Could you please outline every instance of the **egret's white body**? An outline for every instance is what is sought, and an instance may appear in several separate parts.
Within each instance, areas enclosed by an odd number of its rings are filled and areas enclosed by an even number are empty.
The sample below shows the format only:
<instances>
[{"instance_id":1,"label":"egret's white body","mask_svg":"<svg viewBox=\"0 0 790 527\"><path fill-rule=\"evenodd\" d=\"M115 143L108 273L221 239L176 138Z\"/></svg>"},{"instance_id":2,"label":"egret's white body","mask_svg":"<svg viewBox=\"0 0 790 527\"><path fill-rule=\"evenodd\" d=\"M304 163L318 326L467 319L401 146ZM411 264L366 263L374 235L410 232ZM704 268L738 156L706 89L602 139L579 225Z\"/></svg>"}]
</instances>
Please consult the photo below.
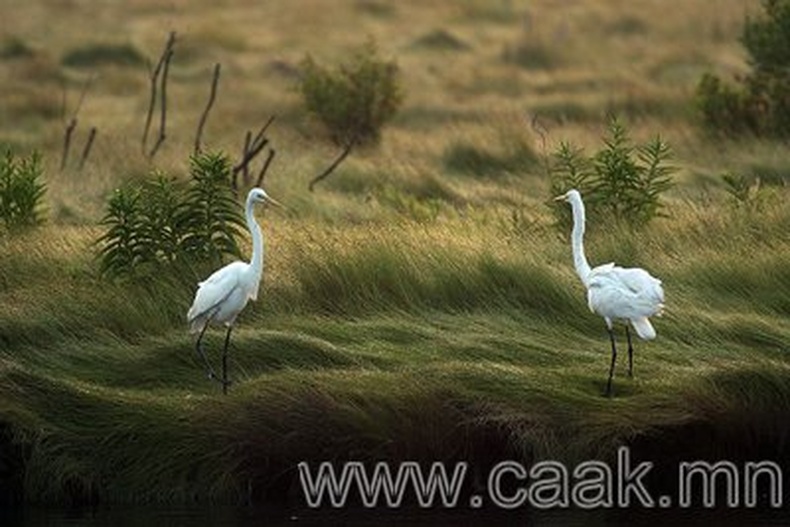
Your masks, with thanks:
<instances>
[{"instance_id":1,"label":"egret's white body","mask_svg":"<svg viewBox=\"0 0 790 527\"><path fill-rule=\"evenodd\" d=\"M254 204L267 201L277 204L262 188L252 188L247 197L245 207L246 221L252 237L253 252L251 262L235 261L214 272L205 280L199 283L193 303L187 314L187 319L191 333L200 332L196 346L198 351L203 357L211 378L216 378L200 345L203 334L210 324L223 324L228 327L223 354L223 386L227 386L226 371L226 361L227 349L231 331L237 317L251 299L256 301L263 270L264 256L264 243L261 230L254 216Z\"/></svg>"},{"instance_id":2,"label":"egret's white body","mask_svg":"<svg viewBox=\"0 0 790 527\"><path fill-rule=\"evenodd\" d=\"M612 364L606 393L611 391L611 381L616 353L613 331L614 322L620 320L630 323L640 338L644 340L653 340L656 336L656 332L649 319L652 315L660 315L664 307L664 293L661 281L640 268L623 268L610 263L591 268L584 253L583 240L585 229L585 209L580 193L574 189L555 199L566 201L571 204L573 215L572 247L575 270L587 290L588 305L591 311L603 317L609 331L612 343ZM626 326L629 348L629 375L632 371L632 348L628 326Z\"/></svg>"}]
</instances>

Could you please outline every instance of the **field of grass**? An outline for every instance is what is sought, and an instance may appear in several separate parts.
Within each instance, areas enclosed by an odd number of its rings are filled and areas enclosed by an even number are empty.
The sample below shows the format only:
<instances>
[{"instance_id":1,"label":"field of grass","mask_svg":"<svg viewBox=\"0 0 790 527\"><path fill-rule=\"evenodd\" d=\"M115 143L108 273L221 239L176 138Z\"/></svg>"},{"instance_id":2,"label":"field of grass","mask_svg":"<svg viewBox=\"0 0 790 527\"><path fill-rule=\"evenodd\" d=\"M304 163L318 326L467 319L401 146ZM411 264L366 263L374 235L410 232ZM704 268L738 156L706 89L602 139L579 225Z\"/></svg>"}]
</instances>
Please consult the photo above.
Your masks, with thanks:
<instances>
[{"instance_id":1,"label":"field of grass","mask_svg":"<svg viewBox=\"0 0 790 527\"><path fill-rule=\"evenodd\" d=\"M297 501L296 463L302 460L465 460L480 473L501 459L610 460L619 445L630 445L637 455L663 463L686 459L772 459L790 469L790 264L789 165L782 142L714 140L698 132L690 96L704 70L729 76L747 69L737 38L744 16L759 12L759 1L690 0L668 12L661 0L556 3L547 1L388 2L372 0L333 2L197 2L168 4L142 0L102 6L73 0L16 2L0 32L0 70L9 81L0 86L0 143L45 154L49 221L32 232L0 237L0 498L49 503L88 502ZM261 299L247 308L235 329L229 364L233 384L227 397L205 375L183 321L199 277L163 275L143 283L118 283L99 278L93 245L109 191L156 168L183 175L215 61L224 65L219 94L204 135L208 146L238 156L245 133L277 115L269 136L277 152L266 189L289 209L258 212L268 247ZM617 366L613 398L603 398L610 348L603 320L587 311L584 289L573 272L568 234L554 229L542 156L562 140L597 149L610 111L621 115L638 141L660 133L675 148L676 185L666 196L666 215L640 231L591 224L586 245L591 262L645 267L665 282L668 312L655 321L658 340L636 344L634 379L626 378L624 359ZM405 105L377 148L355 153L312 194L306 183L337 154L303 109L295 88L299 61L308 53L320 60L336 61L368 36L374 36L383 55L397 59L404 77ZM170 29L178 34L171 81L168 140L151 163L139 151L149 80L144 64L95 64L84 68L63 63L68 53L98 45L126 46L154 62ZM86 85L72 156L81 148L90 125L99 128L95 150L81 172L74 161L59 171L64 128ZM723 189L721 173L763 176L760 206L737 208ZM215 330L205 344L217 361L224 333ZM543 138L530 124L536 116L547 133ZM94 31L78 31L90 18Z\"/></svg>"}]
</instances>

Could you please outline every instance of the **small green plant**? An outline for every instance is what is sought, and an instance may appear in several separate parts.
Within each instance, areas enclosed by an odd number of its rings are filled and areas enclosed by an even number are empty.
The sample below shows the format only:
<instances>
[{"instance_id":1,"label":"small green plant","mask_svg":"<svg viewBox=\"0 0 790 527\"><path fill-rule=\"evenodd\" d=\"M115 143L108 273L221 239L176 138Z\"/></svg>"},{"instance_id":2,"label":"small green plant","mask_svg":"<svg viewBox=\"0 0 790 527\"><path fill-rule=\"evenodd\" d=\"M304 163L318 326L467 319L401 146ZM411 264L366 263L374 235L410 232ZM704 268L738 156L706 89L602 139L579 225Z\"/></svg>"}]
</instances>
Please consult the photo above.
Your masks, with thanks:
<instances>
[{"instance_id":1,"label":"small green plant","mask_svg":"<svg viewBox=\"0 0 790 527\"><path fill-rule=\"evenodd\" d=\"M178 245L180 252L202 261L208 261L218 264L225 255L240 257L240 251L236 240L246 223L231 188L231 168L227 156L208 153L192 156L190 170L191 179L190 184L176 213L175 220L178 232L182 233Z\"/></svg>"},{"instance_id":2,"label":"small green plant","mask_svg":"<svg viewBox=\"0 0 790 527\"><path fill-rule=\"evenodd\" d=\"M753 210L758 208L762 200L761 185L760 177L749 177L742 175L737 175L728 173L721 176L726 191L737 208L742 208L746 210Z\"/></svg>"},{"instance_id":3,"label":"small green plant","mask_svg":"<svg viewBox=\"0 0 790 527\"><path fill-rule=\"evenodd\" d=\"M331 70L319 65L309 54L302 63L302 75L301 90L307 110L316 116L326 127L333 142L339 145L374 143L379 141L382 126L392 119L402 104L403 94L397 62L379 60L375 43L369 42L354 53L349 62Z\"/></svg>"},{"instance_id":4,"label":"small green plant","mask_svg":"<svg viewBox=\"0 0 790 527\"><path fill-rule=\"evenodd\" d=\"M190 174L191 178L186 186L158 172L141 183L117 190L109 200L107 212L101 223L108 230L96 241L99 247L100 269L104 276L145 276L164 267L174 268L183 263L190 265L205 262L216 266L227 256L240 257L240 251L236 240L245 222L230 186L230 163L225 155L206 153L191 157Z\"/></svg>"},{"instance_id":5,"label":"small green plant","mask_svg":"<svg viewBox=\"0 0 790 527\"><path fill-rule=\"evenodd\" d=\"M41 210L46 188L42 180L43 170L40 153L35 152L24 158L17 158L11 150L6 150L5 154L0 160L0 217L6 228L11 230L38 225L43 219Z\"/></svg>"},{"instance_id":6,"label":"small green plant","mask_svg":"<svg viewBox=\"0 0 790 527\"><path fill-rule=\"evenodd\" d=\"M100 224L107 228L106 232L95 241L99 246L100 270L103 275L118 276L130 273L145 259L144 243L141 235L144 230L144 225L140 208L140 193L138 188L122 188L116 190L109 200L106 213Z\"/></svg>"},{"instance_id":7,"label":"small green plant","mask_svg":"<svg viewBox=\"0 0 790 527\"><path fill-rule=\"evenodd\" d=\"M736 86L727 85L716 76L707 72L697 86L696 101L704 125L710 132L734 136L748 134L771 137L786 137L790 135L790 55L790 0L763 0L764 17L756 19L746 18L740 40L747 52L752 72L738 79Z\"/></svg>"},{"instance_id":8,"label":"small green plant","mask_svg":"<svg viewBox=\"0 0 790 527\"><path fill-rule=\"evenodd\" d=\"M604 140L604 147L591 157L587 157L582 150L563 142L553 155L549 166L552 196L563 193L574 187L581 192L589 206L588 216L600 215L638 227L646 224L661 213L661 195L672 186L671 175L675 169L667 163L671 156L670 146L659 137L641 145L632 145L625 127L615 118L611 118L608 135ZM568 227L571 219L566 207L557 207L552 205L558 225L564 229Z\"/></svg>"}]
</instances>

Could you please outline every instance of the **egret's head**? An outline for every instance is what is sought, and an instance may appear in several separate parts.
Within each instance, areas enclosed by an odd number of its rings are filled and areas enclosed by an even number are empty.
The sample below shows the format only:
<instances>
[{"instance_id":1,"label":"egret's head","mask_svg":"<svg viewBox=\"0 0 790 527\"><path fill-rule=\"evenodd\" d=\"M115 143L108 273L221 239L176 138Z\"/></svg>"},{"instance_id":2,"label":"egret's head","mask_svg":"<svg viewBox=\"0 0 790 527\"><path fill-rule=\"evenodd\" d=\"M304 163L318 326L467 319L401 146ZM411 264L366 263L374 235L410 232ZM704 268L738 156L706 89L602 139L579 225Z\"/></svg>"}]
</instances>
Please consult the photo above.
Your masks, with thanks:
<instances>
[{"instance_id":1,"label":"egret's head","mask_svg":"<svg viewBox=\"0 0 790 527\"><path fill-rule=\"evenodd\" d=\"M248 201L255 203L270 203L276 206L282 206L281 204L272 198L261 188L254 188L249 191L248 197Z\"/></svg>"},{"instance_id":2,"label":"egret's head","mask_svg":"<svg viewBox=\"0 0 790 527\"><path fill-rule=\"evenodd\" d=\"M555 201L564 201L569 203L575 200L581 200L581 196L577 189L572 189L567 192L554 198Z\"/></svg>"}]
</instances>

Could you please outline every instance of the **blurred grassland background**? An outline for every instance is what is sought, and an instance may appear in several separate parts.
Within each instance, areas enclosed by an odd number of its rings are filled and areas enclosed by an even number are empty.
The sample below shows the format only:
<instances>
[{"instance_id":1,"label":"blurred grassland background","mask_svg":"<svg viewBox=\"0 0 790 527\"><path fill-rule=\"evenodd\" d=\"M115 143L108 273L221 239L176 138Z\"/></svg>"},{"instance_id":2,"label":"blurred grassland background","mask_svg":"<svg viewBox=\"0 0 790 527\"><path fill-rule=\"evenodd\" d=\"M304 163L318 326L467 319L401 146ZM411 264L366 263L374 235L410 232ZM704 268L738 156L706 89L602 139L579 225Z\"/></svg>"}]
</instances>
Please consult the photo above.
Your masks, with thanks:
<instances>
[{"instance_id":1,"label":"blurred grassland background","mask_svg":"<svg viewBox=\"0 0 790 527\"><path fill-rule=\"evenodd\" d=\"M760 2L739 0L638 0L395 2L369 0L274 2L9 0L0 34L0 143L22 152L39 149L44 155L48 221L28 234L0 238L0 434L3 495L41 502L292 498L296 462L305 459L463 459L482 466L508 457L574 460L609 456L623 443L645 456L767 458L788 462L790 387L790 209L786 204L790 165L784 143L757 139L723 140L701 133L693 103L694 88L705 71L729 80L749 69L738 39L745 17L760 15ZM277 151L265 187L289 209L258 211L268 247L262 297L242 314L231 348L232 393L226 398L204 376L183 321L194 291L182 277L161 276L137 285L100 279L93 246L110 191L157 168L183 176L216 62L223 65L219 91L203 136L207 148L239 156L245 133L277 115L268 135ZM637 344L633 381L619 363L613 400L601 397L610 355L603 321L587 311L583 289L573 272L568 234L553 227L544 159L564 139L592 151L600 147L609 114L619 115L636 142L660 134L674 148L675 186L665 195L665 215L638 232L619 226L590 225L586 246L591 262L644 266L666 283L668 314L656 321L657 341ZM322 63L337 63L372 36L382 56L398 61L405 101L377 147L356 151L312 194L306 185L338 153L304 109L298 90L299 64L308 53ZM139 150L149 93L147 62L155 63L170 30L178 32L168 88L168 138L152 163ZM84 91L71 155L78 153L91 125L99 131L85 169L59 169L64 130ZM760 196L751 206L738 206L723 189L722 173L761 178ZM207 341L216 358L222 339L217 331ZM105 46L114 46L109 59L96 58Z\"/></svg>"}]
</instances>

